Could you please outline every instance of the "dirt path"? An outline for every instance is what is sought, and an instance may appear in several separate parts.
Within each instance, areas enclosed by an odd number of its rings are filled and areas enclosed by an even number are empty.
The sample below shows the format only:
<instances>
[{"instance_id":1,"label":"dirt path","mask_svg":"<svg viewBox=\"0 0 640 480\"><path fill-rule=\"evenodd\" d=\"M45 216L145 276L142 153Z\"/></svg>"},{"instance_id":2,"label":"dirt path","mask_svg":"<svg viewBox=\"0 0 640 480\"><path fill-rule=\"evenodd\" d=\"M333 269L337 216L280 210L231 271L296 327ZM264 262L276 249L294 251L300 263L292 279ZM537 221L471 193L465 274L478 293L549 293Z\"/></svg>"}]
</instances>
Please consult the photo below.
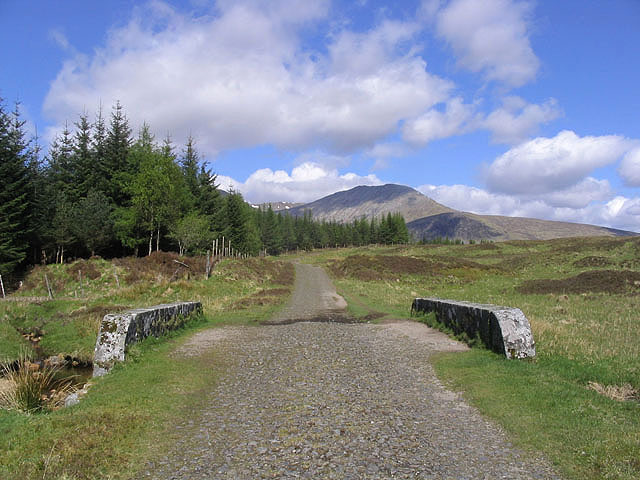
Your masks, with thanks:
<instances>
[{"instance_id":1,"label":"dirt path","mask_svg":"<svg viewBox=\"0 0 640 480\"><path fill-rule=\"evenodd\" d=\"M316 269L299 266L296 288L305 288L305 292L296 292L285 314L277 316L284 324L255 327L232 327L201 332L190 339L177 354L201 353L205 349L214 349L230 362L226 371L207 396L206 406L178 425L179 439L170 455L149 463L140 478L171 479L256 479L260 478L359 479L415 478L428 479L553 479L558 478L543 459L526 460L508 441L500 429L484 419L457 394L445 389L437 379L429 362L430 355L438 351L462 350L467 348L422 324L406 321L380 325L303 322L290 323L297 299L307 298L315 307L305 306L303 313L312 319L337 313L336 305L342 305L329 284L321 290L326 296L313 296L314 279L325 278Z\"/></svg>"},{"instance_id":2,"label":"dirt path","mask_svg":"<svg viewBox=\"0 0 640 480\"><path fill-rule=\"evenodd\" d=\"M322 268L306 264L295 263L295 270L296 274L293 294L287 306L267 324L284 324L302 321L316 321L337 320L346 318L347 303L341 296L337 294L335 288L326 273Z\"/></svg>"}]
</instances>

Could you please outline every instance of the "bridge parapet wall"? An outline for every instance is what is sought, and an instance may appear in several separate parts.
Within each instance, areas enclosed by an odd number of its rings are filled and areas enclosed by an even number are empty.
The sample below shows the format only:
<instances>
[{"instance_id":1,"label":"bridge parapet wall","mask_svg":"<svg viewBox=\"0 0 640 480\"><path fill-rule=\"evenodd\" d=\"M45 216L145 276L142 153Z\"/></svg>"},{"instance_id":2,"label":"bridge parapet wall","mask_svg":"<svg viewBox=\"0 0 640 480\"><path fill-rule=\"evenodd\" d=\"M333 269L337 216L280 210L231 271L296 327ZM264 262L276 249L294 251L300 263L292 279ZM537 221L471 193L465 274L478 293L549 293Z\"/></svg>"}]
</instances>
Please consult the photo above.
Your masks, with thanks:
<instances>
[{"instance_id":1,"label":"bridge parapet wall","mask_svg":"<svg viewBox=\"0 0 640 480\"><path fill-rule=\"evenodd\" d=\"M187 321L189 316L198 313L202 313L202 307L200 302L181 302L170 304L163 304L150 307L131 310L120 314L106 314L102 321L94 352L94 364L93 377L101 376L107 373L117 361L124 361L126 347L131 344L142 340L151 335L158 337L163 335L169 331L179 328Z\"/></svg>"},{"instance_id":2,"label":"bridge parapet wall","mask_svg":"<svg viewBox=\"0 0 640 480\"><path fill-rule=\"evenodd\" d=\"M415 298L412 305L412 312L421 313L435 312L437 320L458 334L464 333L471 338L479 338L487 347L496 352L503 354L510 359L518 358L518 359L535 357L535 345L529 321L520 309L516 308L433 298Z\"/></svg>"}]
</instances>

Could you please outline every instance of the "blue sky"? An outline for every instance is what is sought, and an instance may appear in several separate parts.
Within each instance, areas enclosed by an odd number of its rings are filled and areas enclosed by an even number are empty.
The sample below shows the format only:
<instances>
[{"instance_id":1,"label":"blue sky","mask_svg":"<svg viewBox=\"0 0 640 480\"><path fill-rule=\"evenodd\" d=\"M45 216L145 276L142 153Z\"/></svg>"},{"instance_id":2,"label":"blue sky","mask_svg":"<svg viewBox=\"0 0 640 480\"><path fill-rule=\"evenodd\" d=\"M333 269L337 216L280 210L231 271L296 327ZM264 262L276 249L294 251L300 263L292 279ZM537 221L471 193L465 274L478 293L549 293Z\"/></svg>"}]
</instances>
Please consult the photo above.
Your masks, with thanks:
<instances>
[{"instance_id":1,"label":"blue sky","mask_svg":"<svg viewBox=\"0 0 640 480\"><path fill-rule=\"evenodd\" d=\"M145 120L160 139L169 134L178 146L192 133L204 158L218 175L223 187L232 185L252 201L307 201L361 184L402 183L413 187L448 206L478 213L512 215L591 223L640 231L640 2L634 0L518 1L514 0L318 1L269 0L99 1L1 0L0 5L0 95L8 102L19 100L29 124L47 143L67 121L72 124L84 110L92 119L101 102L107 114L118 99L123 104L134 130Z\"/></svg>"}]
</instances>

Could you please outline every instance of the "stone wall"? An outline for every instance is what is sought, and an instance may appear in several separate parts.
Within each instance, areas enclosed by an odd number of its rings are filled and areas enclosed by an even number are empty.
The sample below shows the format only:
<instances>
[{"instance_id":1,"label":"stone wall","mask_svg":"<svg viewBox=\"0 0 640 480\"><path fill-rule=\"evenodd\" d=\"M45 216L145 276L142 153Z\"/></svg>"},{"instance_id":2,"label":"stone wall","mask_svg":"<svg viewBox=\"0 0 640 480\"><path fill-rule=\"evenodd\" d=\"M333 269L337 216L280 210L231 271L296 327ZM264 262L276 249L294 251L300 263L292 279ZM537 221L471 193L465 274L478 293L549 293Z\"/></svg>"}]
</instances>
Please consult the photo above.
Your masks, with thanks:
<instances>
[{"instance_id":1,"label":"stone wall","mask_svg":"<svg viewBox=\"0 0 640 480\"><path fill-rule=\"evenodd\" d=\"M195 313L202 313L202 307L200 302L182 302L178 303L158 305L151 307L132 310L119 314L106 314L102 321L94 352L94 368L93 377L104 375L118 361L124 361L126 347L131 344L142 340L151 335L158 337L181 326L187 321L189 316Z\"/></svg>"},{"instance_id":2,"label":"stone wall","mask_svg":"<svg viewBox=\"0 0 640 480\"><path fill-rule=\"evenodd\" d=\"M470 338L479 338L488 348L509 358L527 358L535 356L535 345L529 322L520 309L500 306L439 299L435 298L416 298L412 305L412 312L423 313L435 312L437 321L452 329L456 334L466 333Z\"/></svg>"}]
</instances>

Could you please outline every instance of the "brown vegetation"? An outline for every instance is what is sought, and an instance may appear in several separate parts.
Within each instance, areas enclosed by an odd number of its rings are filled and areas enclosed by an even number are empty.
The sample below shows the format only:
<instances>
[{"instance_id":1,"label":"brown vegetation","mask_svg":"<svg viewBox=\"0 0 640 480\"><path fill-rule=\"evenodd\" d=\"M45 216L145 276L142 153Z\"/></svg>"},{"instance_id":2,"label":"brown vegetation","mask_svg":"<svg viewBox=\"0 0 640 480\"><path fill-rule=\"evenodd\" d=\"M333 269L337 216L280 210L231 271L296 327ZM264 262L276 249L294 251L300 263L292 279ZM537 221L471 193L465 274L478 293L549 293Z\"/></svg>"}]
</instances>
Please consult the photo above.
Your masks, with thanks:
<instances>
[{"instance_id":1,"label":"brown vegetation","mask_svg":"<svg viewBox=\"0 0 640 480\"><path fill-rule=\"evenodd\" d=\"M146 280L166 280L189 279L194 276L199 275L204 275L206 267L206 257L199 256L195 257L180 257L176 252L159 252L157 251L148 256L142 257L129 257L113 260L113 264L120 268L125 270L125 281L129 284L137 283Z\"/></svg>"},{"instance_id":2,"label":"brown vegetation","mask_svg":"<svg viewBox=\"0 0 640 480\"><path fill-rule=\"evenodd\" d=\"M564 279L543 279L529 280L522 283L517 289L520 293L527 294L554 294L571 293L575 294L590 293L605 293L616 294L625 293L640 294L640 272L625 270L620 271L606 270L595 270L581 273L575 276Z\"/></svg>"},{"instance_id":3,"label":"brown vegetation","mask_svg":"<svg viewBox=\"0 0 640 480\"><path fill-rule=\"evenodd\" d=\"M625 401L640 400L640 392L632 387L630 384L625 384L620 386L616 385L603 385L597 382L589 381L587 387L588 389L593 390L602 395L617 401Z\"/></svg>"},{"instance_id":4,"label":"brown vegetation","mask_svg":"<svg viewBox=\"0 0 640 480\"><path fill-rule=\"evenodd\" d=\"M351 255L342 260L335 260L328 267L336 277L343 278L348 277L363 281L388 280L394 280L403 275L411 275L432 276L450 273L454 271L465 270L469 273L476 271L493 269L491 267L468 260L444 256L415 257L395 255L380 255L376 256L358 255Z\"/></svg>"},{"instance_id":5,"label":"brown vegetation","mask_svg":"<svg viewBox=\"0 0 640 480\"><path fill-rule=\"evenodd\" d=\"M588 256L581 259L577 260L573 262L573 266L580 268L599 267L606 267L612 265L612 262L608 259L604 257L600 256Z\"/></svg>"},{"instance_id":6,"label":"brown vegetation","mask_svg":"<svg viewBox=\"0 0 640 480\"><path fill-rule=\"evenodd\" d=\"M82 259L74 262L68 269L68 274L75 278L79 278L79 272L81 272L82 277L86 279L87 278L94 280L100 277L101 274L97 267L95 263L87 260Z\"/></svg>"}]
</instances>

